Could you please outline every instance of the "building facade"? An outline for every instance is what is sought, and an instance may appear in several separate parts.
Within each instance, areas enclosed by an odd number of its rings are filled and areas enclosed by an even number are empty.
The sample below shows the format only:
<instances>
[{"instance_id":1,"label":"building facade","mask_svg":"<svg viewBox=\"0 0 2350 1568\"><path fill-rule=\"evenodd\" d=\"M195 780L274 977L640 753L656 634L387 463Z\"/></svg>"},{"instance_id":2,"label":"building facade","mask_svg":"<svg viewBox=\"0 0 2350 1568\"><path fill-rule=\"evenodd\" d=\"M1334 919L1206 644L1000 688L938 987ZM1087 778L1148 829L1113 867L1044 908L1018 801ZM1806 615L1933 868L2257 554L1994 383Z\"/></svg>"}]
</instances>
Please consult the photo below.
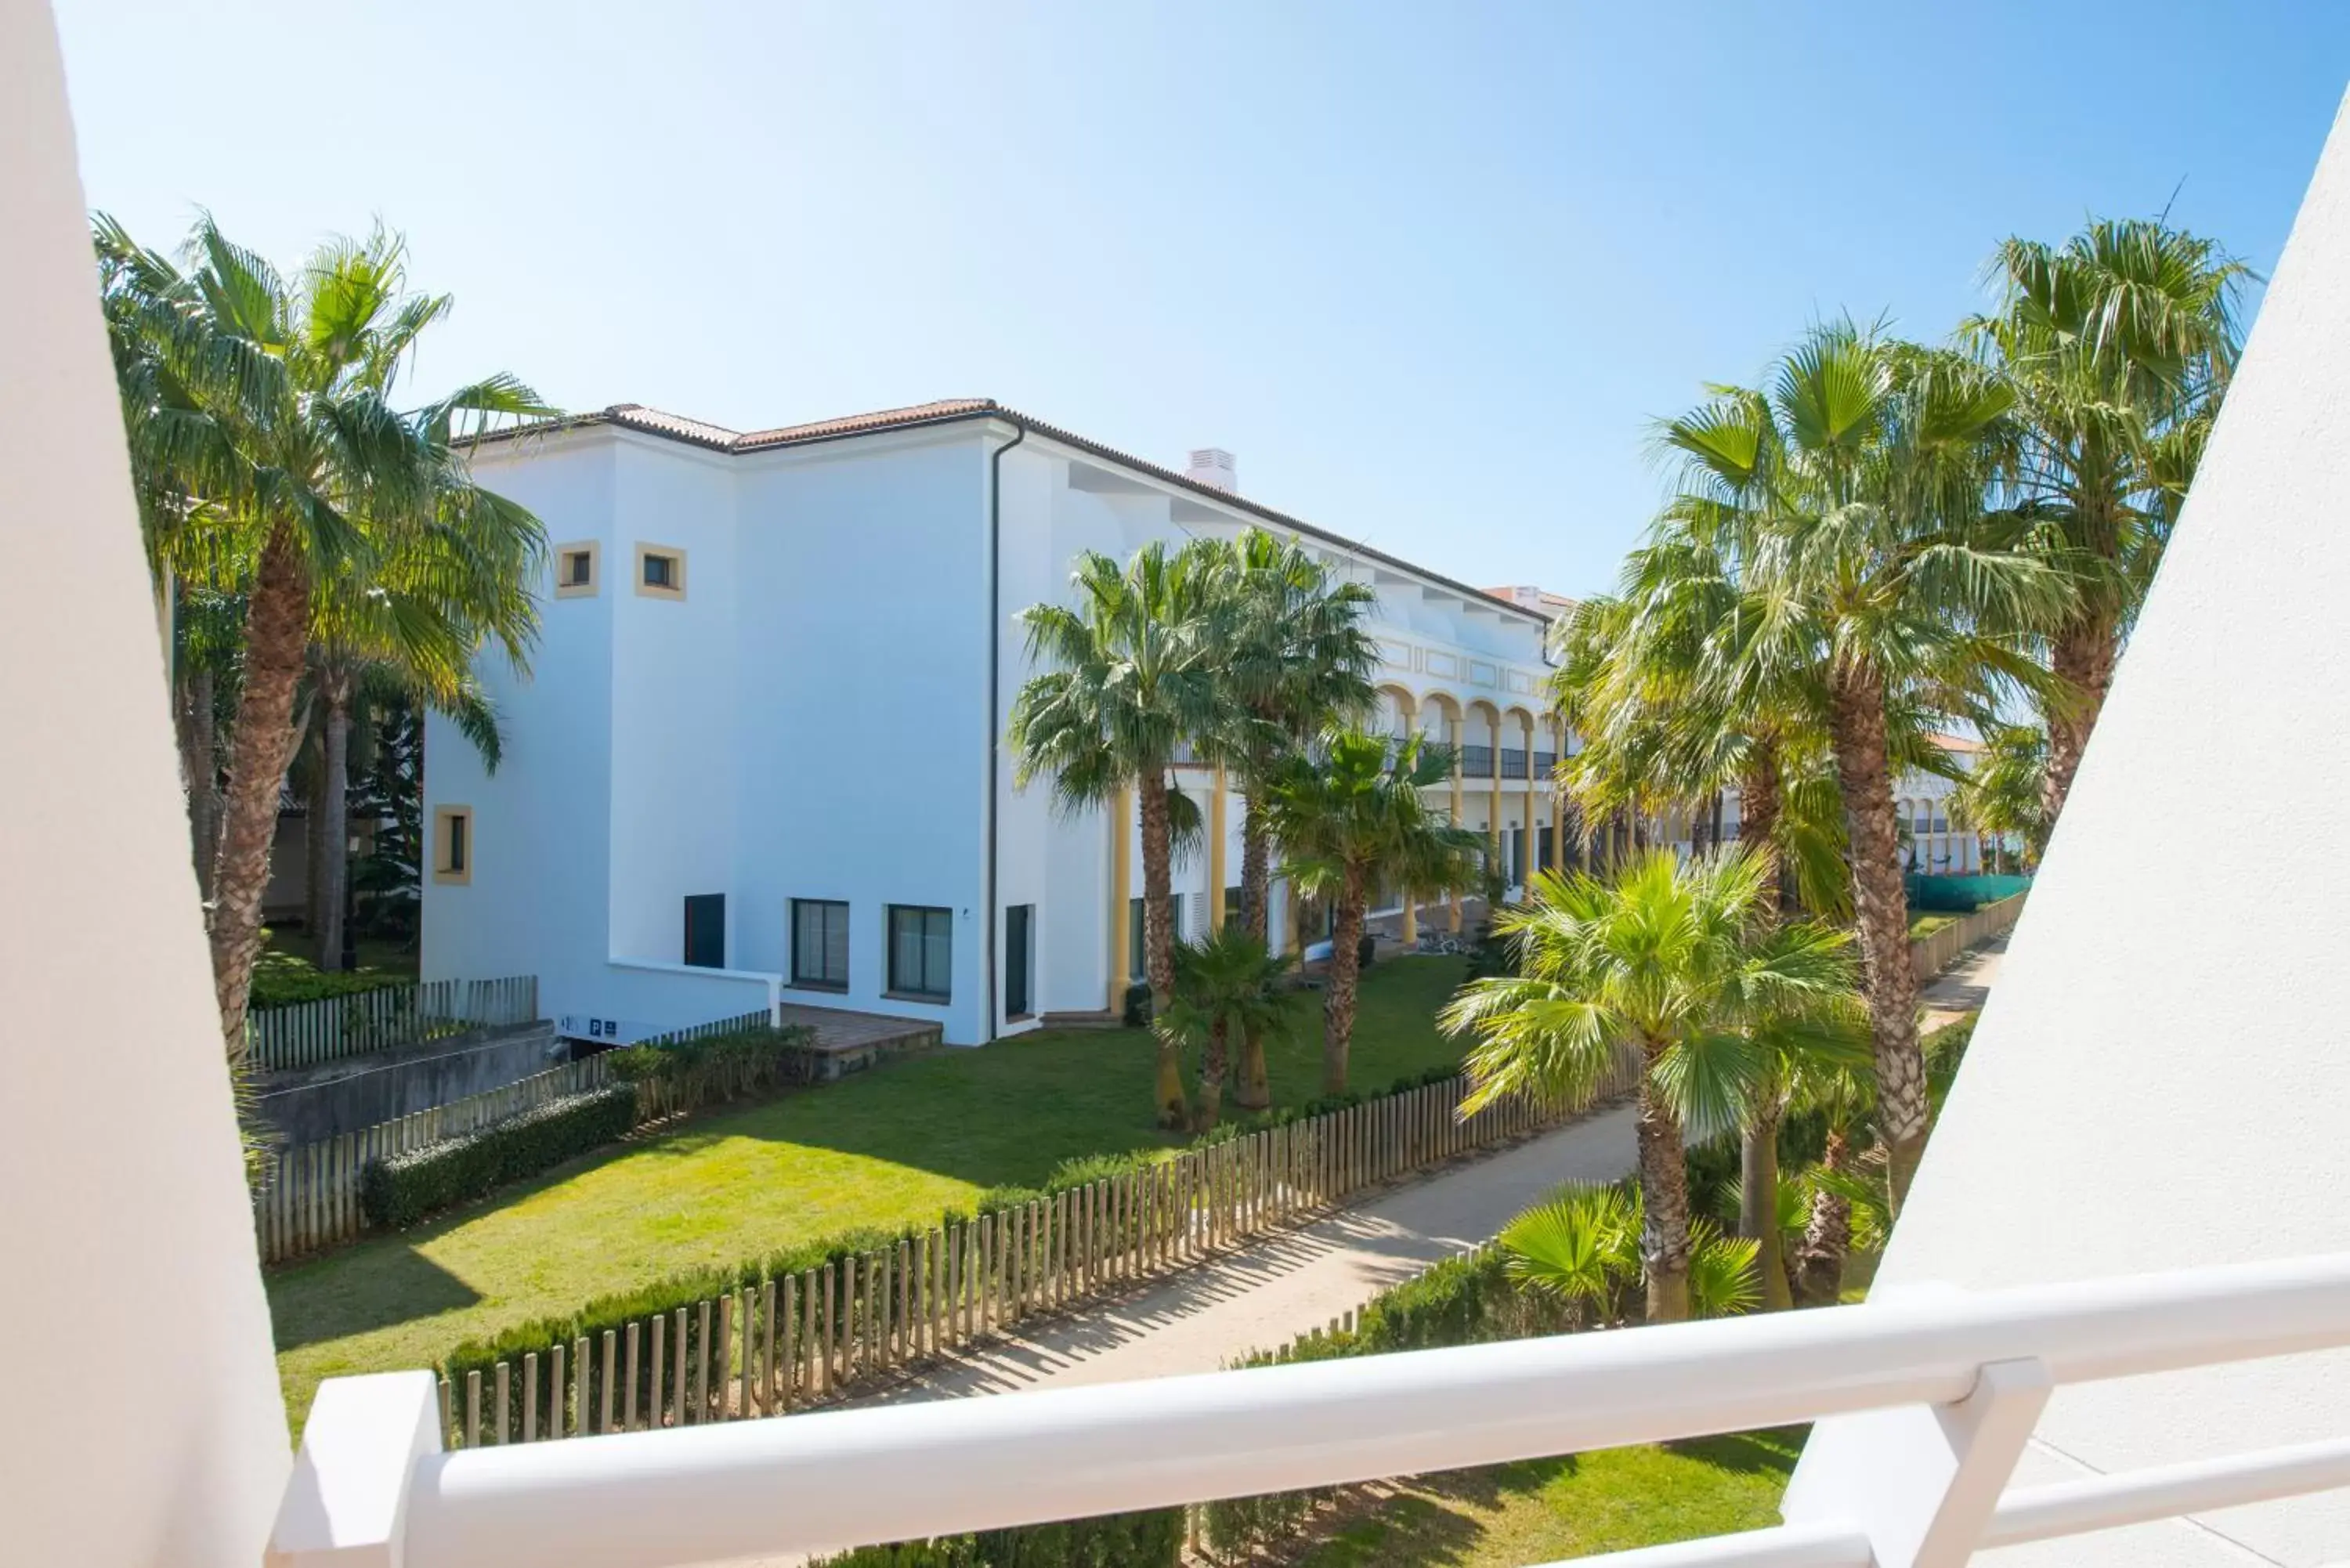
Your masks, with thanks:
<instances>
[{"instance_id":1,"label":"building facade","mask_svg":"<svg viewBox=\"0 0 2350 1568\"><path fill-rule=\"evenodd\" d=\"M1075 816L1055 810L1047 780L1016 785L1004 719L1029 670L1016 616L1031 603L1067 599L1073 558L1263 526L1304 543L1338 576L1375 589L1382 724L1455 743L1462 775L1438 792L1455 820L1486 833L1511 881L1565 853L1570 832L1549 774L1565 739L1543 709L1544 616L1242 500L1227 453L1196 452L1188 472L1162 469L993 404L972 400L744 435L631 406L497 436L474 450L477 476L538 514L552 545L541 641L527 677L485 668L507 737L494 774L439 719L427 734L423 972L428 979L533 972L567 1033L625 1040L787 1001L939 1022L949 1043L973 1044L1116 1007L1139 964L1140 856L1131 800ZM1198 936L1222 919L1236 891L1245 799L1212 769L1183 763L1172 781L1201 804L1206 846L1175 867L1178 929ZM1295 924L1277 889L1274 929Z\"/></svg>"}]
</instances>

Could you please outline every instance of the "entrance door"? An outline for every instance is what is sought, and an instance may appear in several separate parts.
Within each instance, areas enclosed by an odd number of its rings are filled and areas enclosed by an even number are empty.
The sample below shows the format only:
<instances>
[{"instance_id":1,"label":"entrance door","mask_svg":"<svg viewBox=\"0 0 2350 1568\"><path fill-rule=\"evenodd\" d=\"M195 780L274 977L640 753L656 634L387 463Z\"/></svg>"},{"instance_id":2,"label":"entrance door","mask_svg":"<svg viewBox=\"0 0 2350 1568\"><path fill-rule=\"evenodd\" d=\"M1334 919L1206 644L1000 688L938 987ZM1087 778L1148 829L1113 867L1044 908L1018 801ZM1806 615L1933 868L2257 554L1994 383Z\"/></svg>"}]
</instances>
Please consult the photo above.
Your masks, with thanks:
<instances>
[{"instance_id":1,"label":"entrance door","mask_svg":"<svg viewBox=\"0 0 2350 1568\"><path fill-rule=\"evenodd\" d=\"M1005 910L1003 992L1005 1015L1013 1018L1023 1017L1034 1012L1031 998L1031 932L1034 909L1032 905L1010 906Z\"/></svg>"}]
</instances>

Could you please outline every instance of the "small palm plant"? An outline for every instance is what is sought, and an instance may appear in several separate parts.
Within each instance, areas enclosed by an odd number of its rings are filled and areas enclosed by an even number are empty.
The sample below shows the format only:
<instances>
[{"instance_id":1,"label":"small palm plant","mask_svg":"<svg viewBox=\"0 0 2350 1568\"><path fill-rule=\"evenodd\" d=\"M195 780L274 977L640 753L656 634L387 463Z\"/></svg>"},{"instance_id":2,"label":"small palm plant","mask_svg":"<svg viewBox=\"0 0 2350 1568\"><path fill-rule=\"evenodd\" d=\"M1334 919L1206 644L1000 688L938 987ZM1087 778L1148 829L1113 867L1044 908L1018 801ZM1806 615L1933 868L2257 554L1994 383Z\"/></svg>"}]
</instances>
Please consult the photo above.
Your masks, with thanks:
<instances>
[{"instance_id":1,"label":"small palm plant","mask_svg":"<svg viewBox=\"0 0 2350 1568\"><path fill-rule=\"evenodd\" d=\"M1232 1045L1238 1042L1243 1048L1240 1100L1243 1106L1270 1104L1262 1045L1266 1037L1285 1036L1289 1014L1279 985L1286 962L1270 953L1264 941L1236 924L1231 924L1199 943L1179 942L1174 952L1174 984L1170 1003L1156 1024L1165 1037L1199 1047L1201 1063L1193 1128L1204 1132L1217 1124L1224 1082L1232 1066Z\"/></svg>"},{"instance_id":2,"label":"small palm plant","mask_svg":"<svg viewBox=\"0 0 2350 1568\"><path fill-rule=\"evenodd\" d=\"M1497 929L1516 940L1521 973L1470 981L1440 1015L1445 1029L1475 1039L1465 1064L1475 1086L1462 1107L1467 1115L1505 1095L1540 1087L1583 1105L1627 1080L1638 1085L1638 1135L1644 1220L1640 1249L1648 1322L1675 1322L1689 1315L1691 1232L1684 1132L1708 1137L1742 1126L1771 1063L1757 1037L1784 1038L1813 1018L1830 1023L1854 995L1846 934L1802 921L1775 926L1760 914L1773 895L1770 862L1740 848L1687 863L1662 850L1641 857L1613 885L1585 877L1536 876L1526 904L1503 911Z\"/></svg>"},{"instance_id":3,"label":"small palm plant","mask_svg":"<svg viewBox=\"0 0 2350 1568\"><path fill-rule=\"evenodd\" d=\"M1643 1272L1640 1241L1646 1225L1638 1186L1627 1181L1604 1185L1569 1184L1514 1218L1500 1235L1510 1277L1523 1287L1553 1297L1568 1306L1576 1328L1617 1326L1638 1320ZM1690 1226L1688 1283L1690 1316L1734 1316L1752 1310L1762 1299L1757 1271L1757 1248L1752 1240L1724 1237L1712 1224L1700 1220Z\"/></svg>"}]
</instances>

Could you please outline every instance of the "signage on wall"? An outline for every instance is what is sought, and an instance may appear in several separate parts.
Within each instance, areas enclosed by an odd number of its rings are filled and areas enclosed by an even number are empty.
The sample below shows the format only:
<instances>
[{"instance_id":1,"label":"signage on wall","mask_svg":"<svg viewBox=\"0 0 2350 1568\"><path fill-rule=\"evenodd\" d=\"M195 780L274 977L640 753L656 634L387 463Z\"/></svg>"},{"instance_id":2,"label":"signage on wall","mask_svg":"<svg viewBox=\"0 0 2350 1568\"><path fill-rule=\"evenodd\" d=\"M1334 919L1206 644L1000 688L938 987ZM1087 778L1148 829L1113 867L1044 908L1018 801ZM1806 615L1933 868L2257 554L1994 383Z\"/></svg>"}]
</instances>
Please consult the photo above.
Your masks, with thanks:
<instances>
[{"instance_id":1,"label":"signage on wall","mask_svg":"<svg viewBox=\"0 0 2350 1568\"><path fill-rule=\"evenodd\" d=\"M641 1022L581 1014L563 1014L557 1019L557 1033L565 1037L603 1044L629 1044L661 1033L661 1026Z\"/></svg>"}]
</instances>

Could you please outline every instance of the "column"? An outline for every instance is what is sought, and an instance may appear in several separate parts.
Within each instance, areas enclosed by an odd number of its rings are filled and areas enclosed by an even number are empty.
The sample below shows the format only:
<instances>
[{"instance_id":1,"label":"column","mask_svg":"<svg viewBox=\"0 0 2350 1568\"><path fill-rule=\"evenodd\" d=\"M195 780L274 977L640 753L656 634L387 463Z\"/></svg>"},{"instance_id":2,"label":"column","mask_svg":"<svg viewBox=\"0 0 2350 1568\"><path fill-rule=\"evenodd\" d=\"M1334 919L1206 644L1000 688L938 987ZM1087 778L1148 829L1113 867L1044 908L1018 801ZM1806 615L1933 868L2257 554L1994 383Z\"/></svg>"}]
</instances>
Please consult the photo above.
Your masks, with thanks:
<instances>
[{"instance_id":1,"label":"column","mask_svg":"<svg viewBox=\"0 0 2350 1568\"><path fill-rule=\"evenodd\" d=\"M1508 870L1503 859L1504 800L1502 774L1503 732L1500 713L1496 711L1491 725L1489 797L1489 840L1491 865L1502 867L1503 882L1509 881Z\"/></svg>"},{"instance_id":2,"label":"column","mask_svg":"<svg viewBox=\"0 0 2350 1568\"><path fill-rule=\"evenodd\" d=\"M1131 789L1122 787L1116 792L1107 813L1110 839L1111 867L1108 929L1108 966L1107 1011L1116 1016L1123 1010L1131 939L1131 851L1133 801Z\"/></svg>"},{"instance_id":3,"label":"column","mask_svg":"<svg viewBox=\"0 0 2350 1568\"><path fill-rule=\"evenodd\" d=\"M1227 824L1226 774L1224 767L1219 763L1213 774L1209 819L1210 927L1211 933L1222 930L1226 917L1226 844Z\"/></svg>"},{"instance_id":4,"label":"column","mask_svg":"<svg viewBox=\"0 0 2350 1568\"><path fill-rule=\"evenodd\" d=\"M1451 783L1451 821L1456 826L1461 826L1464 809L1464 786L1461 760L1462 723L1457 713L1448 712L1446 720L1448 742L1453 758ZM1447 893L1448 919L1451 931L1457 936L1463 927L1460 894L1457 888Z\"/></svg>"},{"instance_id":5,"label":"column","mask_svg":"<svg viewBox=\"0 0 2350 1568\"><path fill-rule=\"evenodd\" d=\"M1563 874L1568 865L1564 794L1554 771L1550 780L1553 846L1552 870ZM1563 725L1555 717L1549 722L1554 742L1554 756L1559 763L1564 763L1565 751Z\"/></svg>"}]
</instances>

